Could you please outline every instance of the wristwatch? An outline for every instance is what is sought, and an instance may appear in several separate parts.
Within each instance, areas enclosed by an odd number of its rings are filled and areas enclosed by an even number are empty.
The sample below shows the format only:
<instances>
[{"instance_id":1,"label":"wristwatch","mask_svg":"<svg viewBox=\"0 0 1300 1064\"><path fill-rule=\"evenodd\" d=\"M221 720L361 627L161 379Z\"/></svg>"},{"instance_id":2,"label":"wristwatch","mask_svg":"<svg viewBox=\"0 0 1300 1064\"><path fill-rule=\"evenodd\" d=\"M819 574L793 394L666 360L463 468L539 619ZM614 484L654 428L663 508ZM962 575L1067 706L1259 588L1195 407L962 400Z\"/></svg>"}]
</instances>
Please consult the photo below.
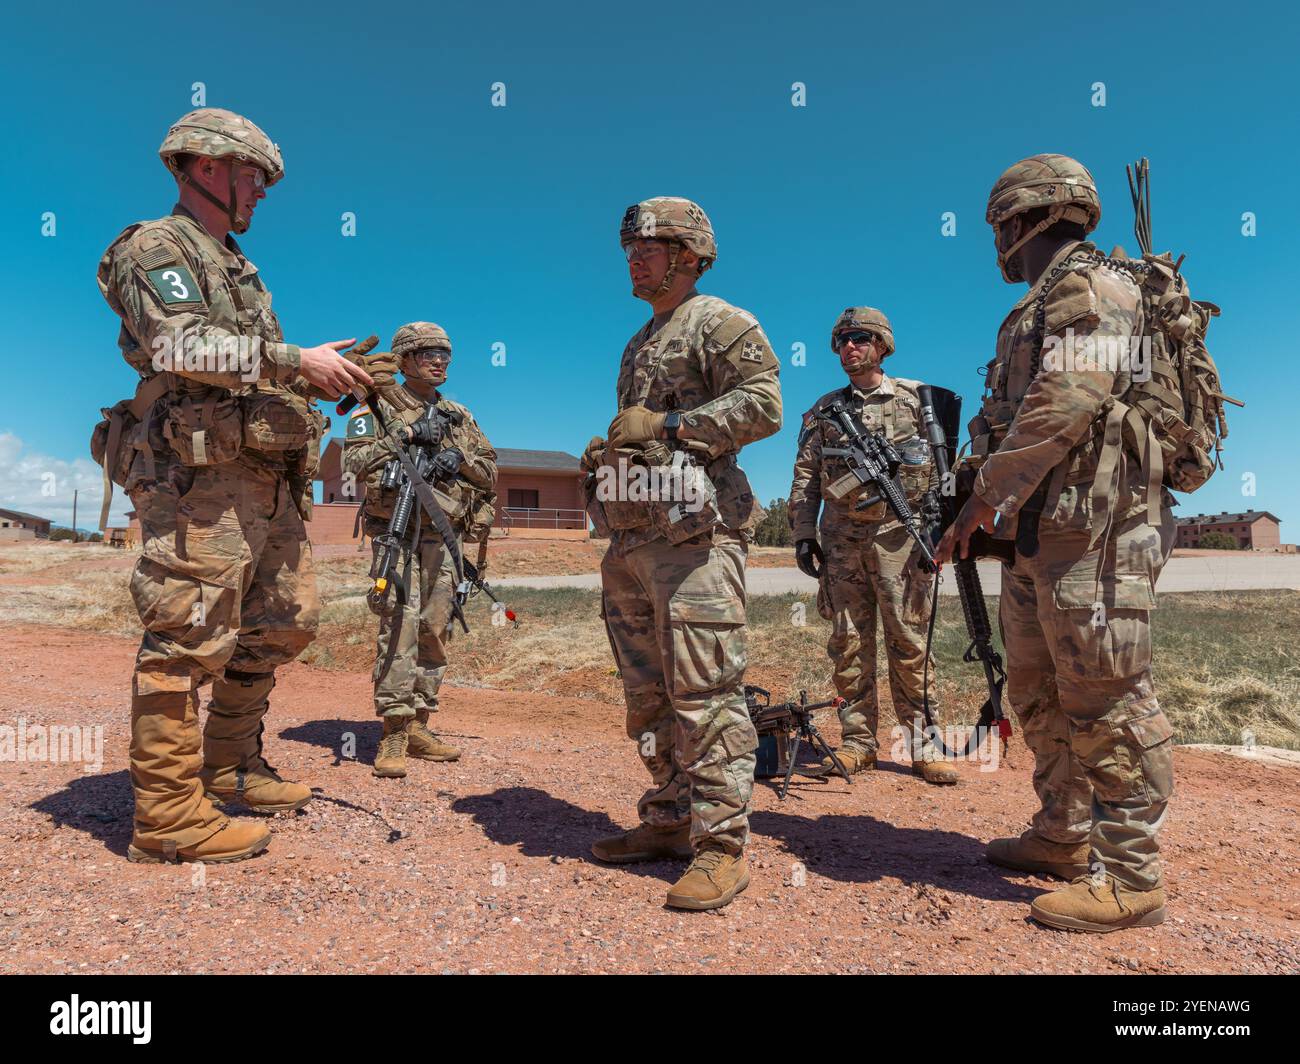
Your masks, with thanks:
<instances>
[{"instance_id":1,"label":"wristwatch","mask_svg":"<svg viewBox=\"0 0 1300 1064\"><path fill-rule=\"evenodd\" d=\"M666 414L664 422L664 429L668 440L676 442L678 438L678 430L680 426L682 418L682 413L678 410L673 410Z\"/></svg>"}]
</instances>

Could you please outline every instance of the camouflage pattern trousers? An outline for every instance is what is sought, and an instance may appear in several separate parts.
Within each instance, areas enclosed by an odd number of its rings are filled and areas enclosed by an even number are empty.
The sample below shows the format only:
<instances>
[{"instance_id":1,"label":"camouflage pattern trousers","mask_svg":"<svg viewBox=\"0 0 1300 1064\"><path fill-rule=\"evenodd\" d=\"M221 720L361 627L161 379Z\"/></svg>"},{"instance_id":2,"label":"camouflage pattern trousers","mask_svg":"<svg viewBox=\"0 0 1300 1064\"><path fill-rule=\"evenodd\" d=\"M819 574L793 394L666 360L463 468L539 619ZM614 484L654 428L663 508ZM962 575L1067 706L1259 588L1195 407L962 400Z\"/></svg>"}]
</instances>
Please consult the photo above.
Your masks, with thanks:
<instances>
[{"instance_id":1,"label":"camouflage pattern trousers","mask_svg":"<svg viewBox=\"0 0 1300 1064\"><path fill-rule=\"evenodd\" d=\"M451 558L436 532L424 528L418 549L410 555L410 569L398 568L400 578L390 593L391 612L380 617L375 664L372 677L376 713L381 716L414 717L419 710L437 711L438 692L447 667L455 576ZM396 599L404 582L409 588L402 602ZM369 532L383 532L387 523Z\"/></svg>"},{"instance_id":2,"label":"camouflage pattern trousers","mask_svg":"<svg viewBox=\"0 0 1300 1064\"><path fill-rule=\"evenodd\" d=\"M640 820L649 827L669 828L689 823L691 843L697 849L708 840L735 854L742 850L748 838L748 816L758 740L746 708L743 687L746 653L745 543L739 536L718 530L714 535L672 545L660 538L623 553L612 547L602 562L603 617L624 687L627 709L626 727L653 781L638 805Z\"/></svg>"},{"instance_id":3,"label":"camouflage pattern trousers","mask_svg":"<svg viewBox=\"0 0 1300 1064\"><path fill-rule=\"evenodd\" d=\"M170 467L159 480L130 493L141 524L142 554L131 577L131 593L145 630L134 671L130 759L135 798L135 842L156 848L168 840L181 847L197 844L217 831L226 821L204 796L199 769L249 765L260 756L262 724L277 666L292 660L314 639L320 608L305 527L291 499L285 476L247 457L212 467ZM197 689L211 678L214 688L200 748Z\"/></svg>"},{"instance_id":4,"label":"camouflage pattern trousers","mask_svg":"<svg viewBox=\"0 0 1300 1064\"><path fill-rule=\"evenodd\" d=\"M822 537L826 559L819 595L819 612L833 623L827 653L833 663L835 691L846 701L839 713L843 745L870 752L878 750L877 615L883 628L890 687L895 714L903 730L909 753L915 761L929 756L923 726L923 698L927 632L933 576L917 568L913 542L904 527L898 526L876 536L870 528L845 533L824 528ZM930 662L929 677L932 710L939 716L934 662Z\"/></svg>"},{"instance_id":5,"label":"camouflage pattern trousers","mask_svg":"<svg viewBox=\"0 0 1300 1064\"><path fill-rule=\"evenodd\" d=\"M1014 567L1003 566L999 621L1007 655L1007 695L1035 761L1033 784L1041 806L1031 825L1045 839L1072 845L1090 840L1093 870L1098 862L1121 883L1136 890L1150 890L1162 883L1157 834L1173 792L1172 729L1157 701L1151 674L1150 614L1156 581L1171 550L1175 531L1171 511L1165 507L1161 528L1152 527L1143 519L1127 522L1107 538L1104 559L1100 547L1087 552L1088 531L1041 533L1039 553L1032 560L1018 556Z\"/></svg>"}]
</instances>

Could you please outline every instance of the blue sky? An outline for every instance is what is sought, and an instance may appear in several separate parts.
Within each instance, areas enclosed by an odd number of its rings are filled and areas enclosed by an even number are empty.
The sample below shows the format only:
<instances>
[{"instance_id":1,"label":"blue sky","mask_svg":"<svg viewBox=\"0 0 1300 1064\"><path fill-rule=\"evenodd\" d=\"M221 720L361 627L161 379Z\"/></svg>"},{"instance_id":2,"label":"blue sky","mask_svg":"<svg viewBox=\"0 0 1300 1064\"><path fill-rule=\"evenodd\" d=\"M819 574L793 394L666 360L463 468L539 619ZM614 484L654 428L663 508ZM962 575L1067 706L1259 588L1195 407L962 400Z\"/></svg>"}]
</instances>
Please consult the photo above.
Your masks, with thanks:
<instances>
[{"instance_id":1,"label":"blue sky","mask_svg":"<svg viewBox=\"0 0 1300 1064\"><path fill-rule=\"evenodd\" d=\"M170 122L191 107L192 83L204 83L207 104L244 112L279 142L288 166L242 243L271 288L288 340L308 344L378 331L385 344L403 321L432 318L446 326L456 347L449 392L469 405L497 446L578 450L609 423L620 350L647 314L630 294L616 229L627 204L660 193L698 199L718 230L720 259L701 287L757 314L781 359L787 428L741 455L762 500L788 493L799 413L842 379L826 338L842 307L869 302L891 316L899 348L886 370L959 390L973 413L1000 320L1022 291L1000 281L983 212L990 185L1008 164L1050 150L1080 157L1100 181L1104 213L1097 241L1135 249L1124 163L1151 157L1155 244L1183 254L1193 294L1223 306L1210 340L1228 391L1249 405L1232 411L1225 470L1178 512L1266 508L1283 518L1283 540L1300 540L1291 430L1300 418L1297 275L1288 235L1295 227L1297 14L1279 5L1089 4L1072 14L1052 5L1007 3L981 11L926 5L656 3L639 12L608 4L535 6L501 2L458 9L402 4L221 5L160 17L159 8L17 9L9 15L0 81L8 101L0 289L5 293L10 398L0 416L0 503L67 519L72 485L83 488L80 525L98 505L99 473L86 448L99 409L130 393L134 378L116 350L117 323L94 285L99 255L126 224L168 213L176 193L155 151ZM956 212L957 236L941 236L941 214ZM41 473L55 471L55 497L40 496ZM356 212L356 237L341 236L343 211ZM491 107L493 83L505 83L506 107ZM791 106L793 83L806 85L806 107ZM55 213L56 236L41 235L43 212ZM1245 211L1256 215L1257 236L1241 235ZM1106 107L1092 106L1094 82L1105 83ZM1242 474L1255 475L1256 496L1242 497ZM492 366L493 344L505 344L505 366ZM801 342L808 364L790 365Z\"/></svg>"}]
</instances>

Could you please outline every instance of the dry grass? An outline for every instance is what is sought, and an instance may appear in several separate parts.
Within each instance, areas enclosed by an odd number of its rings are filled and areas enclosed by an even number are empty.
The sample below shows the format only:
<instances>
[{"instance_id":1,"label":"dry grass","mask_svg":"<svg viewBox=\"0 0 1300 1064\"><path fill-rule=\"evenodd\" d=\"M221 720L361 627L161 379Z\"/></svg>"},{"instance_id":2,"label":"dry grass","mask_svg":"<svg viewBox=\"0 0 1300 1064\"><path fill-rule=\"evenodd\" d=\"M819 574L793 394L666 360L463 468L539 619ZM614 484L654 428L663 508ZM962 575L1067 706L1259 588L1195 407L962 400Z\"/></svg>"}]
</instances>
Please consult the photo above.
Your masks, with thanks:
<instances>
[{"instance_id":1,"label":"dry grass","mask_svg":"<svg viewBox=\"0 0 1300 1064\"><path fill-rule=\"evenodd\" d=\"M1156 689L1181 742L1242 743L1248 730L1260 744L1300 750L1300 653L1290 635L1300 630L1300 594L1291 590L1163 595L1154 618ZM599 615L599 593L585 590L511 588L506 599L523 621L521 628L493 627L486 599L478 596L469 606L470 636L457 633L450 679L456 683L619 701L621 691ZM94 546L25 545L0 547L0 624L55 624L136 638L140 631L126 583L135 555ZM829 697L829 668L824 649L830 626L818 616L810 596L753 596L749 611L749 679L784 699L805 688L813 698ZM371 670L376 622L365 605L368 557L349 553L317 561L324 606L320 634L302 659L329 669ZM967 640L956 601L945 600L936 632L939 692L950 722L970 722L984 696L981 669L960 662ZM888 698L883 659L879 668L882 698Z\"/></svg>"}]
</instances>

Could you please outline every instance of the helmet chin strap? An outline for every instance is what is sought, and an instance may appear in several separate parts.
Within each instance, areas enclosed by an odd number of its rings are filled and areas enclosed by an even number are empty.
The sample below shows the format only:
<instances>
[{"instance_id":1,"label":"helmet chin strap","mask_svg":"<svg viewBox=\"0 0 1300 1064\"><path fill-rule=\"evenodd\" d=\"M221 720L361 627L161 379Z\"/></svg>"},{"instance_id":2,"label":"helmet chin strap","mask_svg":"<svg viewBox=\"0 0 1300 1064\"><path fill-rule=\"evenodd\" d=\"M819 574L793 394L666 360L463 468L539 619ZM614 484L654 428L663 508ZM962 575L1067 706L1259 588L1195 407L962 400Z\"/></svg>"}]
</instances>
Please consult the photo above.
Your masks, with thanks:
<instances>
[{"instance_id":1,"label":"helmet chin strap","mask_svg":"<svg viewBox=\"0 0 1300 1064\"><path fill-rule=\"evenodd\" d=\"M237 214L237 194L236 190L237 176L236 168L232 163L228 168L229 201L224 202L202 185L183 172L179 173L179 179L193 189L226 214L230 230L241 235L249 230L249 222Z\"/></svg>"},{"instance_id":2,"label":"helmet chin strap","mask_svg":"<svg viewBox=\"0 0 1300 1064\"><path fill-rule=\"evenodd\" d=\"M1018 267L1010 262L1012 256L1025 244L1048 229L1064 216L1065 208L1058 206L1052 208L1046 216L1006 250L998 254L998 264L1004 279L1011 283L1017 283L1024 279Z\"/></svg>"},{"instance_id":3,"label":"helmet chin strap","mask_svg":"<svg viewBox=\"0 0 1300 1064\"><path fill-rule=\"evenodd\" d=\"M668 267L664 277L652 298L665 294L669 290L677 272L679 255L682 247L679 243L672 242L670 246Z\"/></svg>"}]
</instances>

